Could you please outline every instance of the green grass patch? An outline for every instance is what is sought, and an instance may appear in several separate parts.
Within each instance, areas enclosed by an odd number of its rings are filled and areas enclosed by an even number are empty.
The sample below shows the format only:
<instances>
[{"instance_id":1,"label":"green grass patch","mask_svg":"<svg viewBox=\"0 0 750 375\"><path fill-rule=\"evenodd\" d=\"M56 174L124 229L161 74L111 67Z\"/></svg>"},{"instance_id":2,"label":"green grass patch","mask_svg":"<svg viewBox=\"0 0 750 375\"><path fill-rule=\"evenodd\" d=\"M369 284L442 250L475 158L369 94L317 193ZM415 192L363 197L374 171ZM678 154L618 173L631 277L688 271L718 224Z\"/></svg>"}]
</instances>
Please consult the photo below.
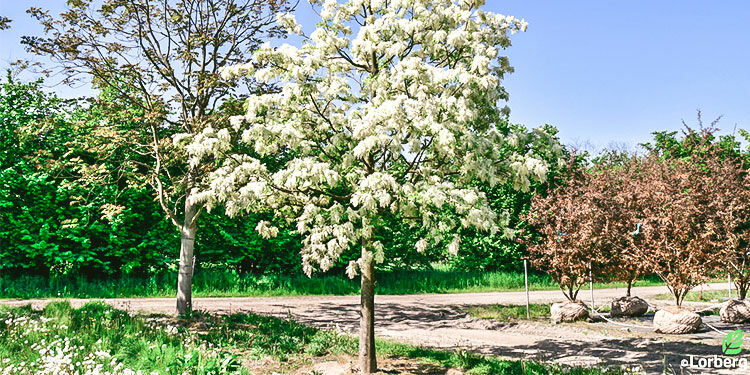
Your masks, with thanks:
<instances>
[{"instance_id":1,"label":"green grass patch","mask_svg":"<svg viewBox=\"0 0 750 375\"><path fill-rule=\"evenodd\" d=\"M487 305L485 306L475 306L467 308L466 310L472 317L483 319L489 319L502 321L517 320L528 320L526 313L526 306L508 305ZM548 319L550 315L550 305L544 304L530 304L529 309L529 315L531 320L537 320Z\"/></svg>"},{"instance_id":2,"label":"green grass patch","mask_svg":"<svg viewBox=\"0 0 750 375\"><path fill-rule=\"evenodd\" d=\"M89 303L79 309L73 309L68 302L53 302L40 312L27 308L4 308L0 313L0 373L27 374L72 374L105 372L115 375L139 372L146 374L179 374L184 372L190 375L231 374L250 374L242 368L238 355L216 347L212 347L192 338L187 331L176 326L164 326L96 302Z\"/></svg>"},{"instance_id":3,"label":"green grass patch","mask_svg":"<svg viewBox=\"0 0 750 375\"><path fill-rule=\"evenodd\" d=\"M729 295L727 290L717 290L705 291L695 290L688 293L685 298L685 301L700 302L722 302L727 300ZM655 298L661 300L673 300L674 296L670 293L666 293L655 296ZM733 290L732 297L737 298L738 296L735 289Z\"/></svg>"},{"instance_id":4,"label":"green grass patch","mask_svg":"<svg viewBox=\"0 0 750 375\"><path fill-rule=\"evenodd\" d=\"M35 311L28 307L18 308L1 308L0 313L0 373L35 374L40 373L73 374L96 370L116 375L139 371L143 374L179 374L198 375L221 374L250 374L249 370L242 367L246 359L272 358L280 366L291 370L320 357L343 355L354 357L357 353L357 342L355 338L340 332L315 329L292 321L250 314L238 314L219 316L196 313L178 320L169 317L133 315L98 302L93 302L75 310L66 302L54 302L41 311ZM380 358L395 357L428 363L445 368L459 368L470 374L578 374L583 375L620 374L620 370L604 370L593 368L577 368L524 361L503 360L462 351L445 351L429 349L378 339L376 345Z\"/></svg>"},{"instance_id":5,"label":"green grass patch","mask_svg":"<svg viewBox=\"0 0 750 375\"><path fill-rule=\"evenodd\" d=\"M90 279L83 277L63 277L49 278L37 276L0 277L0 298L107 298L130 297L171 297L176 295L176 272L148 277L123 277L107 279ZM350 279L343 275L318 275L311 278L303 275L265 275L243 274L221 269L196 270L193 287L193 295L199 297L283 296L324 295L359 295L359 279ZM434 293L456 293L524 290L524 276L522 272L465 272L446 269L433 270L385 271L377 273L377 294L384 295ZM531 273L529 277L530 290L555 290L559 288L547 274ZM640 286L662 284L657 278L646 278L636 284ZM596 283L595 288L624 287L624 283Z\"/></svg>"}]
</instances>

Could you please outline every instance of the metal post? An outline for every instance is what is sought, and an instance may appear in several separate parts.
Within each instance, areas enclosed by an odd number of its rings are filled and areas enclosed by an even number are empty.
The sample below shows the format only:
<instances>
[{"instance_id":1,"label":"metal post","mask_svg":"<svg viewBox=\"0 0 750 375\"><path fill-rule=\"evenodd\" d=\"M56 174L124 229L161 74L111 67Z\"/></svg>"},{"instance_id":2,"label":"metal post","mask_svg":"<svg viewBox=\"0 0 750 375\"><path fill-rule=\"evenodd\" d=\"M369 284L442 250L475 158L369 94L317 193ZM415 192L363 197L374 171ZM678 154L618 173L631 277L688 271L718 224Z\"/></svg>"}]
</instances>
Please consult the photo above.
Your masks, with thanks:
<instances>
[{"instance_id":1,"label":"metal post","mask_svg":"<svg viewBox=\"0 0 750 375\"><path fill-rule=\"evenodd\" d=\"M592 315L594 312L594 297L593 284L592 267L590 262L589 268L590 286L591 307Z\"/></svg>"},{"instance_id":2,"label":"metal post","mask_svg":"<svg viewBox=\"0 0 750 375\"><path fill-rule=\"evenodd\" d=\"M731 301L732 297L732 288L731 275L732 274L728 273L728 286L729 298Z\"/></svg>"},{"instance_id":3,"label":"metal post","mask_svg":"<svg viewBox=\"0 0 750 375\"><path fill-rule=\"evenodd\" d=\"M528 272L527 261L525 258L524 261L525 283L526 299L526 311L527 319L530 319L530 308L529 293Z\"/></svg>"}]
</instances>

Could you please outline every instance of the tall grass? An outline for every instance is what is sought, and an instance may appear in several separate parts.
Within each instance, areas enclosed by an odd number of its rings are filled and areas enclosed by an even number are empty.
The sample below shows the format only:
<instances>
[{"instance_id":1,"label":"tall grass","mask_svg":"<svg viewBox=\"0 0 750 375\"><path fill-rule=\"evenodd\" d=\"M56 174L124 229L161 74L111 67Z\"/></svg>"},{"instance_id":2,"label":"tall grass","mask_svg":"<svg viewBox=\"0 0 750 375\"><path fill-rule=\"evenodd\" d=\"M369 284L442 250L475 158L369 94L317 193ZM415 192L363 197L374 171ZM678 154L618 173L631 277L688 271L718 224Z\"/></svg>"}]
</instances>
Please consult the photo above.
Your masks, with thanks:
<instances>
[{"instance_id":1,"label":"tall grass","mask_svg":"<svg viewBox=\"0 0 750 375\"><path fill-rule=\"evenodd\" d=\"M162 274L148 277L93 278L80 276L49 278L37 276L0 277L0 298L106 298L129 297L170 297L176 294L176 274ZM195 272L193 294L199 297L336 295L355 295L359 293L359 278L350 279L343 275L328 275L309 277L302 275L266 275L244 274L218 269L205 269ZM377 274L377 294L393 294L452 293L498 291L518 291L524 289L524 276L522 272L466 272L439 269L416 271L384 271ZM557 290L557 284L546 274L530 273L529 277L530 289L535 290ZM637 285L660 285L658 279L646 278ZM622 287L622 283L596 284L596 287Z\"/></svg>"}]
</instances>

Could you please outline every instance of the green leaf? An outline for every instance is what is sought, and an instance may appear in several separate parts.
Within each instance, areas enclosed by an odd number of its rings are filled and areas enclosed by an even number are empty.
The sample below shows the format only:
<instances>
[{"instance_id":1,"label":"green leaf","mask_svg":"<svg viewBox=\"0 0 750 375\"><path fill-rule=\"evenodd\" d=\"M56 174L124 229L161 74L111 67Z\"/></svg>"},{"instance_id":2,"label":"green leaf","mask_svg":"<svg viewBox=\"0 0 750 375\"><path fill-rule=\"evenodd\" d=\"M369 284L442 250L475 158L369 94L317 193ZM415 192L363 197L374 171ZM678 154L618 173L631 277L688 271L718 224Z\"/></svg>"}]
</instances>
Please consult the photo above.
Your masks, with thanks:
<instances>
[{"instance_id":1,"label":"green leaf","mask_svg":"<svg viewBox=\"0 0 750 375\"><path fill-rule=\"evenodd\" d=\"M722 346L722 352L726 355L736 355L740 353L742 348L743 338L744 334L742 330L739 329L728 333L726 337L723 339Z\"/></svg>"}]
</instances>

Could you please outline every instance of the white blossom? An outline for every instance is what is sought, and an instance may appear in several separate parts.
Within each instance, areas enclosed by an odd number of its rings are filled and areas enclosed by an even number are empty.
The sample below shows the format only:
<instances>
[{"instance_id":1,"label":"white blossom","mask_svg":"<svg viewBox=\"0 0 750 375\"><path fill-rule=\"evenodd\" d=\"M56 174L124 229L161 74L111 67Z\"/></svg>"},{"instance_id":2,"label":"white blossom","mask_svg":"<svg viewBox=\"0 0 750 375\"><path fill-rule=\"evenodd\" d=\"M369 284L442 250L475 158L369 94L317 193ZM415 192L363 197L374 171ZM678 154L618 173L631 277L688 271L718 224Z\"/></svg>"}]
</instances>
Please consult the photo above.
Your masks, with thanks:
<instances>
[{"instance_id":1,"label":"white blossom","mask_svg":"<svg viewBox=\"0 0 750 375\"><path fill-rule=\"evenodd\" d=\"M220 132L209 127L195 137L187 148L194 166L209 157L224 163L209 175L209 188L195 193L192 198L209 206L223 204L229 216L251 211L273 212L278 218L292 221L302 238L303 270L310 275L316 268L325 270L333 266L343 252L354 246L366 246L365 256L381 263L385 253L380 243L373 240L375 218L386 213L408 218L409 224L426 228L428 235L416 242L415 250L421 252L449 237L448 252L457 253L460 242L459 230L465 226L495 234L507 226L506 216L494 212L477 186L476 180L493 186L510 180L517 189L528 190L534 180L541 181L546 177L547 165L530 151L535 142L550 141L542 129L529 134L509 126L506 112L499 104L508 97L500 81L511 69L499 52L510 44L509 34L526 29L526 23L514 17L487 12L479 8L485 1L447 0L311 0L321 8L319 25L299 46L263 44L253 55L252 62L221 70L226 79L243 73L261 82L274 82L280 90L249 97L245 117L231 119L231 128ZM280 25L297 34L302 31L292 15L280 14L277 19ZM292 156L283 166L272 168L264 161L280 153ZM346 273L353 278L361 265L362 259L349 263ZM278 233L264 221L256 228L265 236ZM460 217L446 218L435 213L449 208ZM238 151L251 148L255 156Z\"/></svg>"}]
</instances>

